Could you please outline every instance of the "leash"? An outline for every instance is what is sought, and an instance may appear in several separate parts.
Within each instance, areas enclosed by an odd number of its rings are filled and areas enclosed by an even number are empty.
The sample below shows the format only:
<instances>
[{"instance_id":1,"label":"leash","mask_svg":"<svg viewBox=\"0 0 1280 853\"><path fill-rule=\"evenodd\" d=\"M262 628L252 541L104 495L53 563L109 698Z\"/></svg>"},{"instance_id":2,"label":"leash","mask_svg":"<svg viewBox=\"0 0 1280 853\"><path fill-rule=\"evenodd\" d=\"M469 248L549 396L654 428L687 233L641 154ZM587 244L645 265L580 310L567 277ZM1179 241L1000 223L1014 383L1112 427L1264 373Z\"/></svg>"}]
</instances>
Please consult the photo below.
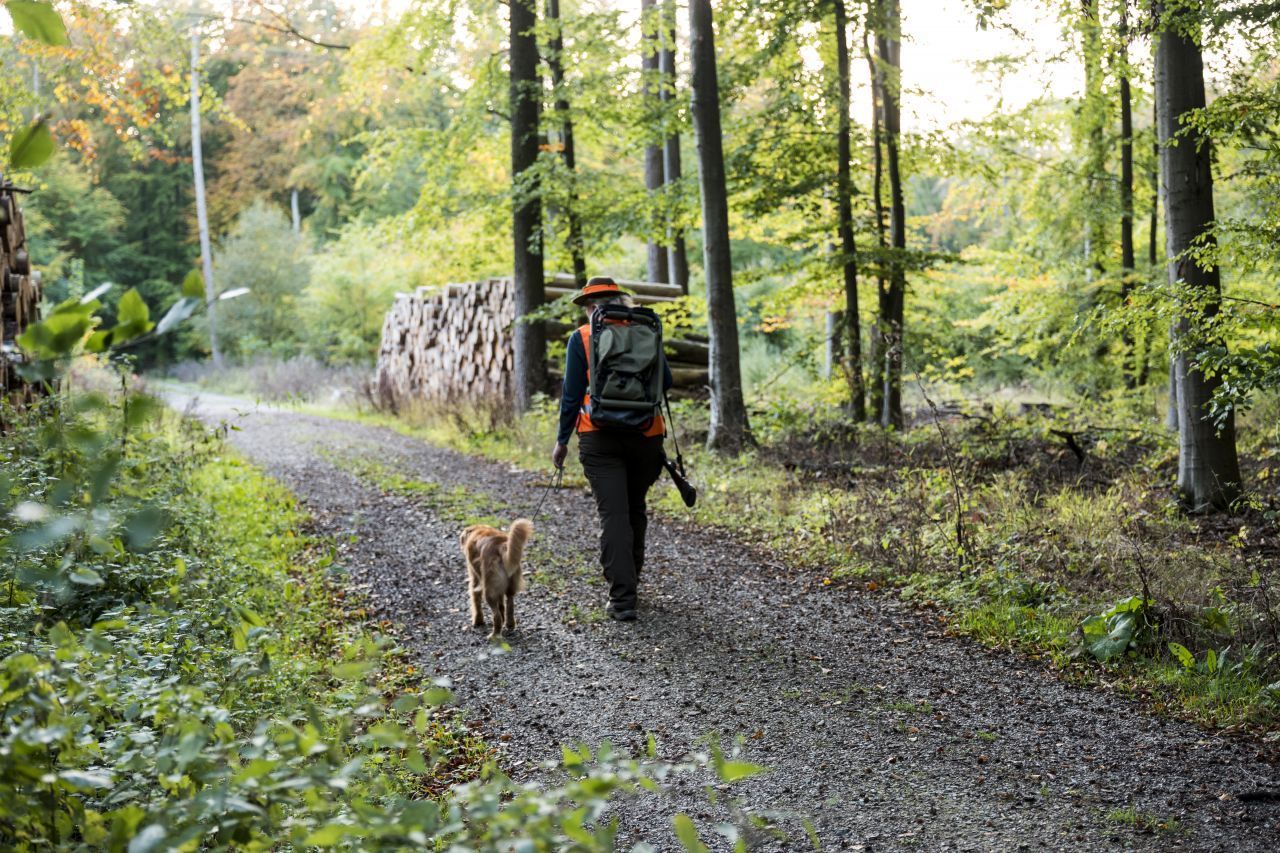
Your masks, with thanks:
<instances>
[{"instance_id":1,"label":"leash","mask_svg":"<svg viewBox=\"0 0 1280 853\"><path fill-rule=\"evenodd\" d=\"M531 520L535 520L539 518L543 507L547 498L552 490L561 488L564 474L564 469L562 465L556 469L556 474L544 490L538 502Z\"/></svg>"}]
</instances>

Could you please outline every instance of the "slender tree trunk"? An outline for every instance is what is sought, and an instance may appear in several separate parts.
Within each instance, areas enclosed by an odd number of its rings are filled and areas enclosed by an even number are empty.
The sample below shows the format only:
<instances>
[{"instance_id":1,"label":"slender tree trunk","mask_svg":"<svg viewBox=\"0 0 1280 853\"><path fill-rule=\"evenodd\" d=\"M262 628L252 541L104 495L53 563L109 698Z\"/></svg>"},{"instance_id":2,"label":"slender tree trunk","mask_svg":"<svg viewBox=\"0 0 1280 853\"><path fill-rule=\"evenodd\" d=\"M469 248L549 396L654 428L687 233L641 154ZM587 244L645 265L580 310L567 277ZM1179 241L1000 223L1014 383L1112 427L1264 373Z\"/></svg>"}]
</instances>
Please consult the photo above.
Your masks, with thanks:
<instances>
[{"instance_id":1,"label":"slender tree trunk","mask_svg":"<svg viewBox=\"0 0 1280 853\"><path fill-rule=\"evenodd\" d=\"M876 318L869 339L869 367L867 419L879 423L883 414L885 367L887 349L886 334L882 321L887 309L888 281L884 273L888 245L882 189L883 183L883 130L880 93L882 76L868 43L868 32L874 29L872 10L869 10L863 34L863 53L868 65L872 102L872 143L873 165L872 199L875 229L880 261L876 268L877 298Z\"/></svg>"},{"instance_id":2,"label":"slender tree trunk","mask_svg":"<svg viewBox=\"0 0 1280 853\"><path fill-rule=\"evenodd\" d=\"M559 8L559 0L547 0L546 13L551 32L548 61L555 96L554 108L560 129L562 156L570 182L567 208L568 236L566 241L571 257L573 274L578 288L585 286L587 280L584 247L578 210L578 197L576 185L576 160L572 119L564 82L563 58L563 38Z\"/></svg>"},{"instance_id":3,"label":"slender tree trunk","mask_svg":"<svg viewBox=\"0 0 1280 853\"><path fill-rule=\"evenodd\" d=\"M877 33L877 46L882 69L881 77L882 87L881 96L887 169L890 192L890 243L892 254L888 287L883 303L882 326L886 331L886 355L882 425L899 429L904 425L901 383L903 355L903 327L905 292L905 215L899 153L901 108L900 103L901 86L900 33L901 18L898 0L885 0L882 7L885 12L882 29Z\"/></svg>"},{"instance_id":4,"label":"slender tree trunk","mask_svg":"<svg viewBox=\"0 0 1280 853\"><path fill-rule=\"evenodd\" d=\"M214 280L202 158L201 121L199 70L199 28L193 27L191 37L190 99L193 172L198 231L207 306L207 322L213 363L218 370L224 366L217 333L217 293Z\"/></svg>"},{"instance_id":5,"label":"slender tree trunk","mask_svg":"<svg viewBox=\"0 0 1280 853\"><path fill-rule=\"evenodd\" d=\"M290 205L292 225L292 229L295 234L301 234L301 220L298 190L295 188L290 190Z\"/></svg>"},{"instance_id":6,"label":"slender tree trunk","mask_svg":"<svg viewBox=\"0 0 1280 853\"><path fill-rule=\"evenodd\" d=\"M1157 210L1165 204L1164 184L1159 180L1162 159L1160 139L1160 99L1157 93L1153 93L1153 109L1155 141L1153 147L1157 165L1153 167L1152 178L1155 183L1152 216L1152 223L1149 252L1154 266L1158 258L1156 247L1157 243ZM1175 351L1177 338L1176 323L1172 323L1168 332L1168 403L1165 421L1166 428L1170 431L1179 431L1178 383ZM1156 75L1160 74L1157 56L1152 55Z\"/></svg>"},{"instance_id":7,"label":"slender tree trunk","mask_svg":"<svg viewBox=\"0 0 1280 853\"><path fill-rule=\"evenodd\" d=\"M1205 266L1187 251L1198 246L1212 247L1214 218L1211 139L1196 132L1177 136L1184 128L1184 118L1206 106L1201 48L1171 22L1158 35L1156 96L1160 103L1160 134L1165 207L1166 245L1171 283L1181 283L1208 296L1204 317L1181 317L1175 327L1180 341L1193 332L1200 322L1216 313L1221 286L1217 266ZM1234 417L1229 414L1219 429L1210 414L1209 403L1221 380L1205 375L1195 363L1194 354L1180 347L1175 351L1179 417L1179 462L1178 487L1185 503L1194 510L1228 507L1240 493L1241 480L1236 449Z\"/></svg>"},{"instance_id":8,"label":"slender tree trunk","mask_svg":"<svg viewBox=\"0 0 1280 853\"><path fill-rule=\"evenodd\" d=\"M647 260L648 280L656 282L669 282L669 277L666 248L654 236L662 230L657 212L657 197L665 184L664 145L665 141L655 121L648 133L650 140L645 149L645 179L651 211L647 247ZM642 52L642 92L650 113L657 115L661 110L659 52L659 23L657 15L656 0L641 0Z\"/></svg>"},{"instance_id":9,"label":"slender tree trunk","mask_svg":"<svg viewBox=\"0 0 1280 853\"><path fill-rule=\"evenodd\" d=\"M1163 191L1159 176L1161 153L1159 138L1160 117L1159 112L1159 98L1153 96L1153 146L1153 164L1150 176L1152 191L1152 204L1149 231L1148 258L1153 271L1158 263L1158 213L1163 204ZM1168 336L1168 386L1169 396L1165 422L1166 428L1171 431L1178 431L1177 381L1175 360L1173 350L1176 335L1176 331L1171 325Z\"/></svg>"},{"instance_id":10,"label":"slender tree trunk","mask_svg":"<svg viewBox=\"0 0 1280 853\"><path fill-rule=\"evenodd\" d=\"M736 309L733 289L725 170L723 156L719 98L711 0L690 0L689 9L693 100L692 112L698 155L703 224L704 260L707 293L711 384L711 412L708 447L734 454L752 442L741 379Z\"/></svg>"},{"instance_id":11,"label":"slender tree trunk","mask_svg":"<svg viewBox=\"0 0 1280 853\"><path fill-rule=\"evenodd\" d=\"M849 415L860 421L866 418L861 355L861 334L858 297L857 252L853 227L850 124L851 77L847 33L847 18L844 0L833 0L836 43L838 88L837 104L839 109L837 136L837 192L838 230L843 258L842 265L845 297L843 338L844 350L843 367L849 387Z\"/></svg>"},{"instance_id":12,"label":"slender tree trunk","mask_svg":"<svg viewBox=\"0 0 1280 853\"><path fill-rule=\"evenodd\" d=\"M674 101L677 88L676 57L676 8L674 0L661 0L661 48L659 58L659 66L662 82L660 94L665 107L664 113L670 123L670 104ZM680 286L683 293L688 295L689 270L686 243L683 228L668 223L668 270L671 282ZM679 133L669 126L664 143L664 176L668 190L682 179L682 162Z\"/></svg>"},{"instance_id":13,"label":"slender tree trunk","mask_svg":"<svg viewBox=\"0 0 1280 853\"><path fill-rule=\"evenodd\" d=\"M516 322L514 329L514 401L517 411L527 411L545 383L545 338L542 323L522 323L520 319L542 305L545 287L542 249L540 188L530 171L536 162L539 150L539 116L542 93L538 70L539 57L535 31L536 21L535 0L510 0L510 97L513 204L514 287Z\"/></svg>"},{"instance_id":14,"label":"slender tree trunk","mask_svg":"<svg viewBox=\"0 0 1280 853\"><path fill-rule=\"evenodd\" d=\"M1121 129L1121 181L1120 185L1121 213L1120 231L1121 237L1121 262L1122 274L1121 291L1122 309L1126 306L1133 287L1135 273L1133 141L1132 111L1128 64L1128 45L1127 0L1122 0L1119 33L1120 47L1119 60L1120 69L1119 86ZM1127 327L1122 337L1125 381L1127 387L1133 389L1136 385L1135 345L1132 333Z\"/></svg>"},{"instance_id":15,"label":"slender tree trunk","mask_svg":"<svg viewBox=\"0 0 1280 853\"><path fill-rule=\"evenodd\" d=\"M1158 100L1153 97L1152 114L1152 134L1153 138L1152 149L1152 164L1149 176L1150 187L1152 196L1150 215L1148 241L1148 262L1153 269L1158 263L1158 217L1161 204L1159 174L1160 153L1159 134L1159 111Z\"/></svg>"},{"instance_id":16,"label":"slender tree trunk","mask_svg":"<svg viewBox=\"0 0 1280 853\"><path fill-rule=\"evenodd\" d=\"M1084 256L1087 276L1105 273L1104 257L1106 252L1105 213L1101 203L1105 192L1107 154L1104 136L1108 120L1106 103L1103 91L1102 34L1097 0L1081 0L1081 17L1079 27L1082 39L1082 55L1085 79L1085 90L1080 119L1083 123L1087 196L1084 214Z\"/></svg>"}]
</instances>

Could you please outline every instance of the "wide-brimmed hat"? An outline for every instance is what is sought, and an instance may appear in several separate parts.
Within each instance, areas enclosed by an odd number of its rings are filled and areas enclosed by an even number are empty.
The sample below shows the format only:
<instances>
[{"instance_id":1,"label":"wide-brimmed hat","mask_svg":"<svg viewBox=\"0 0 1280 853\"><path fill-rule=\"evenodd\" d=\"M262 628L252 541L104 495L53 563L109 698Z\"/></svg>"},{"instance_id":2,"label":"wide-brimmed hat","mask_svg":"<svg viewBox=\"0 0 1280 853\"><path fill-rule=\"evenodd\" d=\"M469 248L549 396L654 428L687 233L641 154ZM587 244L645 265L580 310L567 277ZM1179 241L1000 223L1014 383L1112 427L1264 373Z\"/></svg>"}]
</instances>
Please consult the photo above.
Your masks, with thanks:
<instances>
[{"instance_id":1,"label":"wide-brimmed hat","mask_svg":"<svg viewBox=\"0 0 1280 853\"><path fill-rule=\"evenodd\" d=\"M590 279L580 292L571 300L575 304L581 306L589 299L600 296L609 295L620 295L626 293L611 277L603 276L598 276Z\"/></svg>"}]
</instances>

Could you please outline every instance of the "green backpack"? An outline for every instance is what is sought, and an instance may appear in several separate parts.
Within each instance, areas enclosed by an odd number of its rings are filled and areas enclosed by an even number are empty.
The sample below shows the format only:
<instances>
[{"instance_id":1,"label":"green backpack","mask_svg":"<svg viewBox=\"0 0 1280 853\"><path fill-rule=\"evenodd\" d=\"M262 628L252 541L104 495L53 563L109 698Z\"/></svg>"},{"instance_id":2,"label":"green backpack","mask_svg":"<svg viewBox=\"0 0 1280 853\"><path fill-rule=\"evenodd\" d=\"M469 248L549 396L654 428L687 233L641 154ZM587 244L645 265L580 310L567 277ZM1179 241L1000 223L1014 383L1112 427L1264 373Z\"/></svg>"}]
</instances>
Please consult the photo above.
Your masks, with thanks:
<instances>
[{"instance_id":1,"label":"green backpack","mask_svg":"<svg viewBox=\"0 0 1280 853\"><path fill-rule=\"evenodd\" d=\"M590 405L587 414L596 427L641 430L647 429L659 413L663 396L664 363L661 320L651 309L607 304L592 312L590 327Z\"/></svg>"}]
</instances>

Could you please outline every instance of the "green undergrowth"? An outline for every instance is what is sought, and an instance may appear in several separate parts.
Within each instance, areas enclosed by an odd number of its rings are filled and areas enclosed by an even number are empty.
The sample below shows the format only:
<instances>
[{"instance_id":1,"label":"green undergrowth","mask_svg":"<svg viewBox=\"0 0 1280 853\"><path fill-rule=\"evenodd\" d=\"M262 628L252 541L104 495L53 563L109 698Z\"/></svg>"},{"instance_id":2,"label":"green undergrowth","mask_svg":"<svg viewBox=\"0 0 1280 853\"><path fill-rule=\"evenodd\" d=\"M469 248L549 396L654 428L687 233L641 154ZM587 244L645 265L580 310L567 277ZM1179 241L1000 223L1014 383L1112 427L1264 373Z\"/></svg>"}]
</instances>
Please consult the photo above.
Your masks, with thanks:
<instances>
[{"instance_id":1,"label":"green undergrowth","mask_svg":"<svg viewBox=\"0 0 1280 853\"><path fill-rule=\"evenodd\" d=\"M472 850L611 851L618 826L604 816L610 798L643 789L657 790L671 776L711 765L724 780L747 766L717 751L674 763L620 755L608 746L574 748L549 767L556 785L515 783L498 770L495 753L447 708L448 686L422 678L385 623L375 624L350 590L332 542L306 534L306 517L290 494L197 425L182 421L146 397L80 393L50 401L0 436L0 788L0 848L128 851L316 848Z\"/></svg>"},{"instance_id":2,"label":"green undergrowth","mask_svg":"<svg viewBox=\"0 0 1280 853\"><path fill-rule=\"evenodd\" d=\"M334 452L322 454L330 463L385 492L415 499L427 505L443 519L460 525L479 524L502 526L510 521L509 510L505 502L491 496L478 494L461 485L446 485L436 482L408 477L388 464L362 456L355 456Z\"/></svg>"},{"instance_id":3,"label":"green undergrowth","mask_svg":"<svg viewBox=\"0 0 1280 853\"><path fill-rule=\"evenodd\" d=\"M700 494L696 509L687 510L665 476L652 495L652 506L673 517L725 530L811 572L816 586L890 590L929 610L951 631L1048 661L1071 680L1104 685L1146 700L1150 706L1217 728L1246 729L1275 738L1280 714L1280 593L1269 586L1280 540L1274 500L1253 493L1234 517L1188 517L1177 505L1170 488L1176 451L1168 434L1127 412L1092 411L1087 428L1063 418L980 410L895 434L845 421L819 410L780 406L753 414L759 448L729 460L704 451L705 414L691 404L676 407L682 447ZM352 415L454 450L547 472L556 420L553 401L545 401L530 414L513 422L482 411ZM1264 438L1245 445L1246 469L1262 484L1277 475L1277 452ZM1082 460L1055 430L1075 431ZM581 477L571 451L568 476Z\"/></svg>"}]
</instances>

